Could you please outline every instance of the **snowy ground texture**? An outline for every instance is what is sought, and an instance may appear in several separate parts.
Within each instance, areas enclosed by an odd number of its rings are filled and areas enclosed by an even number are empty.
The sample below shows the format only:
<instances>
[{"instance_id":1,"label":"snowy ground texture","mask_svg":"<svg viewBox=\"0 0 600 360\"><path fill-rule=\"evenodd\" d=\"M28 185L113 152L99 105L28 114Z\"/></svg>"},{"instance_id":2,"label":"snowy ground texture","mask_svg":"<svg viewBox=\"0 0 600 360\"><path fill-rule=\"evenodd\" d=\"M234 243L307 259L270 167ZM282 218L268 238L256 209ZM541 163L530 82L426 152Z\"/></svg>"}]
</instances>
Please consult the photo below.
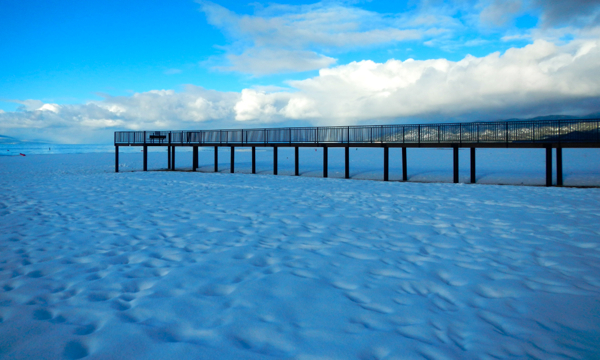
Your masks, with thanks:
<instances>
[{"instance_id":1,"label":"snowy ground texture","mask_svg":"<svg viewBox=\"0 0 600 360\"><path fill-rule=\"evenodd\" d=\"M139 166L139 154L121 154L123 172L115 174L112 154L46 155L0 158L0 358L13 359L187 359L525 359L600 359L600 189L360 181L317 178L320 164L313 162L302 177L180 172L126 172ZM543 183L543 162L540 172L513 178ZM166 156L151 154L151 168L165 167ZM178 153L178 163L190 167L190 154ZM593 182L593 170L578 177ZM206 156L201 162L207 170L211 165ZM261 172L267 172L270 163L265 159ZM344 174L333 165L332 176ZM350 174L371 172L355 168ZM291 169L282 165L280 173ZM248 163L238 166L244 172Z\"/></svg>"}]
</instances>

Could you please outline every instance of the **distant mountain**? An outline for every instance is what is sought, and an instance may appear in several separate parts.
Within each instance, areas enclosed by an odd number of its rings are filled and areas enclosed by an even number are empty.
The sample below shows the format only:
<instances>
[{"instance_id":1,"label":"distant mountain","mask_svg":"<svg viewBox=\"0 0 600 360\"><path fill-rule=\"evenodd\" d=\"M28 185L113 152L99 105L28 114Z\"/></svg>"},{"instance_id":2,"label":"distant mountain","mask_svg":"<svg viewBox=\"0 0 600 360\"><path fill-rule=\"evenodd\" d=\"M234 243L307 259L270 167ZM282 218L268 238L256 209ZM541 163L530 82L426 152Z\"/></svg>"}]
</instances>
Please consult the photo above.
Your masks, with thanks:
<instances>
[{"instance_id":1,"label":"distant mountain","mask_svg":"<svg viewBox=\"0 0 600 360\"><path fill-rule=\"evenodd\" d=\"M0 135L0 144L5 145L26 144L49 144L49 142L42 141L38 140L20 140L16 138L8 136L2 135Z\"/></svg>"},{"instance_id":2,"label":"distant mountain","mask_svg":"<svg viewBox=\"0 0 600 360\"><path fill-rule=\"evenodd\" d=\"M600 112L595 112L597 113L593 113L586 115L581 116L561 115L553 115L539 116L531 118L523 119L519 118L515 118L500 120L498 121L525 121L548 120L560 120L583 119L600 119Z\"/></svg>"}]
</instances>

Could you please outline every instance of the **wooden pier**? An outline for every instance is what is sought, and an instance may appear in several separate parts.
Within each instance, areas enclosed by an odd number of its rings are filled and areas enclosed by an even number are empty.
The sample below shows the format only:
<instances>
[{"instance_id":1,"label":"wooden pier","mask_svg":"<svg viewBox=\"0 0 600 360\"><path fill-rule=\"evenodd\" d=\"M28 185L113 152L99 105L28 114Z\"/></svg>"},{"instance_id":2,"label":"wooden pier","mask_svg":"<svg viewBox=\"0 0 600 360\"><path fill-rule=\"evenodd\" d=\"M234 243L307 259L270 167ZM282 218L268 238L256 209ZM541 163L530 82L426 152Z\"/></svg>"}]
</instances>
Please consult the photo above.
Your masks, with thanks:
<instances>
[{"instance_id":1,"label":"wooden pier","mask_svg":"<svg viewBox=\"0 0 600 360\"><path fill-rule=\"evenodd\" d=\"M278 175L278 147L295 147L295 175L299 176L299 147L323 147L323 177L328 177L328 149L332 147L345 147L345 178L349 178L350 159L349 147L374 147L383 148L383 181L389 181L389 148L402 148L402 180L407 181L408 177L406 148L453 148L453 183L459 183L459 148L470 148L470 182L476 183L476 148L537 148L546 150L546 186L552 186L553 170L553 148L556 154L556 177L558 186L563 186L562 165L562 148L600 148L600 119L569 120L517 121L460 123L357 126L313 127L174 131L119 131L114 133L115 157L115 171L118 172L119 146L143 146L143 170L147 172L147 150L149 146L168 146L168 170L175 170L175 156L177 147L193 147L192 171L198 169L198 147L214 146L214 172L218 171L218 147L230 147L230 173L235 172L235 147L252 147L252 173L256 174L256 147L273 147L273 174Z\"/></svg>"}]
</instances>

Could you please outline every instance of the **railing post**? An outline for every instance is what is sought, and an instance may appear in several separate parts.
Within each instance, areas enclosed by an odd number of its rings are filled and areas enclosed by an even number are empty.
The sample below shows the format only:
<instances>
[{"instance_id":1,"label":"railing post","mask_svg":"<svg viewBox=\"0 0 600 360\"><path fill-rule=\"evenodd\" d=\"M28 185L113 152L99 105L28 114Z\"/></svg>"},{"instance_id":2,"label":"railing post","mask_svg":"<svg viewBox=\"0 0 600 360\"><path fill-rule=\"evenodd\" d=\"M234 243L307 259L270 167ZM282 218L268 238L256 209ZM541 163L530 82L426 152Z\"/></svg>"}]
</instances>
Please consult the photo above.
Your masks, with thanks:
<instances>
[{"instance_id":1,"label":"railing post","mask_svg":"<svg viewBox=\"0 0 600 360\"><path fill-rule=\"evenodd\" d=\"M115 145L115 172L118 173L119 171L119 146Z\"/></svg>"},{"instance_id":2,"label":"railing post","mask_svg":"<svg viewBox=\"0 0 600 360\"><path fill-rule=\"evenodd\" d=\"M167 148L168 156L168 170L171 170L171 147L169 144Z\"/></svg>"}]
</instances>

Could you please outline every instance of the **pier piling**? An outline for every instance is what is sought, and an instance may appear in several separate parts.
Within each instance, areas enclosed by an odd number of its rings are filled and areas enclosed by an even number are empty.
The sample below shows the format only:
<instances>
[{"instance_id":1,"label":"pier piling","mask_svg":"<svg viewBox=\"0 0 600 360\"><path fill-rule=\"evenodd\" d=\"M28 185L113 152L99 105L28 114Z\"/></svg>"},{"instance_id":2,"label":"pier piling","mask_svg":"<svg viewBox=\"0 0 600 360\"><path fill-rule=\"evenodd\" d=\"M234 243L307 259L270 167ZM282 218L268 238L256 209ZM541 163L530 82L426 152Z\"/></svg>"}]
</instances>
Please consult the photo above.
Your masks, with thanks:
<instances>
[{"instance_id":1,"label":"pier piling","mask_svg":"<svg viewBox=\"0 0 600 360\"><path fill-rule=\"evenodd\" d=\"M214 172L218 172L218 146L214 146Z\"/></svg>"},{"instance_id":2,"label":"pier piling","mask_svg":"<svg viewBox=\"0 0 600 360\"><path fill-rule=\"evenodd\" d=\"M470 151L470 182L474 184L475 182L476 184L476 148L471 146Z\"/></svg>"},{"instance_id":3,"label":"pier piling","mask_svg":"<svg viewBox=\"0 0 600 360\"><path fill-rule=\"evenodd\" d=\"M383 180L385 181L389 181L389 149L386 145L383 149L384 151L384 163Z\"/></svg>"}]
</instances>

